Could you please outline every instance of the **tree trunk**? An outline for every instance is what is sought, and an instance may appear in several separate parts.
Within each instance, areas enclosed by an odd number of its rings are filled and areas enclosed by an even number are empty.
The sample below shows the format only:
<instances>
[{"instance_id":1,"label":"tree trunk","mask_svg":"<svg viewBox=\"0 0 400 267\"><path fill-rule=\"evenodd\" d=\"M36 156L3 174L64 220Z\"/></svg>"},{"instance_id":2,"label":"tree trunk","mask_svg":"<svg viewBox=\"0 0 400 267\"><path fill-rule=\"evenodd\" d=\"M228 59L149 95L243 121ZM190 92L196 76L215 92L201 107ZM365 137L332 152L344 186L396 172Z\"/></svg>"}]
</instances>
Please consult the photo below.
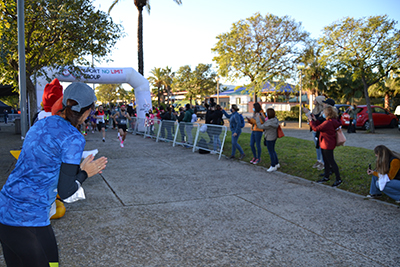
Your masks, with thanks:
<instances>
[{"instance_id":1,"label":"tree trunk","mask_svg":"<svg viewBox=\"0 0 400 267\"><path fill-rule=\"evenodd\" d=\"M390 99L389 94L387 91L385 94L384 102L384 106L387 111L390 111Z\"/></svg>"},{"instance_id":2,"label":"tree trunk","mask_svg":"<svg viewBox=\"0 0 400 267\"><path fill-rule=\"evenodd\" d=\"M375 133L375 129L372 114L372 110L369 96L368 91L368 86L366 82L364 77L362 77L362 81L364 86L364 93L366 101L368 113L368 115L370 126L370 131L371 133Z\"/></svg>"},{"instance_id":3,"label":"tree trunk","mask_svg":"<svg viewBox=\"0 0 400 267\"><path fill-rule=\"evenodd\" d=\"M156 87L158 88L158 107L160 107L160 86Z\"/></svg>"},{"instance_id":4,"label":"tree trunk","mask_svg":"<svg viewBox=\"0 0 400 267\"><path fill-rule=\"evenodd\" d=\"M138 39L138 71L142 76L144 72L144 68L143 47L143 19L142 15L143 7L138 7L139 14L138 15L138 31L137 35Z\"/></svg>"},{"instance_id":5,"label":"tree trunk","mask_svg":"<svg viewBox=\"0 0 400 267\"><path fill-rule=\"evenodd\" d=\"M32 120L37 112L38 112L37 98L37 94L35 86L29 77L31 76L27 74L26 82L27 90L27 95L29 99L27 99L29 102L29 106L28 113L29 111L28 130L32 123L31 119Z\"/></svg>"}]
</instances>

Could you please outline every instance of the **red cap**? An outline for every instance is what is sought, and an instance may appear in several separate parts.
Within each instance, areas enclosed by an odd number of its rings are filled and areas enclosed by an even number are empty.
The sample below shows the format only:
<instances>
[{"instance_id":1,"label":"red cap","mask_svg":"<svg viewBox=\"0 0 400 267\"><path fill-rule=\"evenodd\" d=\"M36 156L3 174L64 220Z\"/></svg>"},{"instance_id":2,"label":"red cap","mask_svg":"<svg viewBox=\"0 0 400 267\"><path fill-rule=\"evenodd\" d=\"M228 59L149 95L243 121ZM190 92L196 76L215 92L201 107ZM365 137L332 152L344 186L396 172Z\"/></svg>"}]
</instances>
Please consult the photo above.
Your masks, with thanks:
<instances>
[{"instance_id":1,"label":"red cap","mask_svg":"<svg viewBox=\"0 0 400 267\"><path fill-rule=\"evenodd\" d=\"M50 112L52 107L57 100L61 97L63 96L63 88L60 84L59 80L56 78L50 83L45 86L44 93L42 99L44 109L46 112Z\"/></svg>"}]
</instances>

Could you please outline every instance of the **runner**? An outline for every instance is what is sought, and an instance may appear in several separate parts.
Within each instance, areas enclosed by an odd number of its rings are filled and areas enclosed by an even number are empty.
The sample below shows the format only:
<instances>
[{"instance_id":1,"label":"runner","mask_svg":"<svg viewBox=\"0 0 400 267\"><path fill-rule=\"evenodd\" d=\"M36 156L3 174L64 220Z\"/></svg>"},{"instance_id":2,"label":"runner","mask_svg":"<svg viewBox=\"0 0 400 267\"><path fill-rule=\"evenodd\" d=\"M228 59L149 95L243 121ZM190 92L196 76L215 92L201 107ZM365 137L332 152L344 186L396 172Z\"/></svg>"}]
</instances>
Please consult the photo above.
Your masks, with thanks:
<instances>
[{"instance_id":1,"label":"runner","mask_svg":"<svg viewBox=\"0 0 400 267\"><path fill-rule=\"evenodd\" d=\"M103 137L102 141L105 142L105 113L102 105L100 105L94 115L94 116L96 119L97 124L97 128L100 133L101 130L102 134L102 138Z\"/></svg>"},{"instance_id":2,"label":"runner","mask_svg":"<svg viewBox=\"0 0 400 267\"><path fill-rule=\"evenodd\" d=\"M123 142L124 143L127 133L127 120L131 120L131 118L127 112L126 113L126 109L125 105L121 105L121 110L115 114L113 119L118 127L118 130L120 134L119 139L121 148L125 147L124 146Z\"/></svg>"}]
</instances>

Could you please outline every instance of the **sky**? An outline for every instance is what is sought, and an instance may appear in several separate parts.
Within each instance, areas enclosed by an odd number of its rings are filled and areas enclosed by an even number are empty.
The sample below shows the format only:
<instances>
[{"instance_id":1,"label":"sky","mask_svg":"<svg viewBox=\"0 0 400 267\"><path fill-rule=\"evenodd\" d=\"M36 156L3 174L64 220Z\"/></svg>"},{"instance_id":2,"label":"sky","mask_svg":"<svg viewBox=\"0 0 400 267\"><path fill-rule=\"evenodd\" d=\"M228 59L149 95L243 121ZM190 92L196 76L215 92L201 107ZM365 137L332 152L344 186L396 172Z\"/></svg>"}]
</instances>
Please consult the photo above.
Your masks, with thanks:
<instances>
[{"instance_id":1,"label":"sky","mask_svg":"<svg viewBox=\"0 0 400 267\"><path fill-rule=\"evenodd\" d=\"M215 55L211 50L217 42L216 36L230 31L232 24L240 20L248 18L258 12L262 15L269 13L278 16L288 15L297 22L301 22L304 30L310 33L312 38L318 39L321 35L323 28L345 17L359 18L380 15L388 15L389 19L393 19L400 22L400 0L311 0L248 0L244 1L234 0L182 0L182 5L178 5L172 0L150 0L150 14L144 10L143 17L144 77L150 76L150 71L157 67L164 68L169 65L176 72L181 66L190 65L193 69L200 63L217 65L212 60ZM132 67L137 70L137 29L138 13L133 0L119 0L118 4L113 8L110 14L114 22L123 26L125 36L118 41L109 57L113 62L94 63L98 67ZM96 8L107 12L113 0L93 0L93 4ZM396 28L400 29L400 25L398 23ZM234 85L240 85L240 80ZM222 79L222 83L226 82Z\"/></svg>"}]
</instances>

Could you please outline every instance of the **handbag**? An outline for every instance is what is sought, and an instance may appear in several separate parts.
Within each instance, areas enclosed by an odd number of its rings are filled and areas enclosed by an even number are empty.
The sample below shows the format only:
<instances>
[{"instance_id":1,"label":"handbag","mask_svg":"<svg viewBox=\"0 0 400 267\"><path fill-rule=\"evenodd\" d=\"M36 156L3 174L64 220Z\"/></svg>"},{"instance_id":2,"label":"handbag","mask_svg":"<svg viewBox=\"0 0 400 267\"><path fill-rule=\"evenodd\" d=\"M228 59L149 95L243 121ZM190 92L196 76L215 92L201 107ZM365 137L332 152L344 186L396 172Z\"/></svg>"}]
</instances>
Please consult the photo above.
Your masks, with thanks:
<instances>
[{"instance_id":1,"label":"handbag","mask_svg":"<svg viewBox=\"0 0 400 267\"><path fill-rule=\"evenodd\" d=\"M285 136L282 129L280 125L278 125L277 132L277 137L280 138L284 137Z\"/></svg>"},{"instance_id":2,"label":"handbag","mask_svg":"<svg viewBox=\"0 0 400 267\"><path fill-rule=\"evenodd\" d=\"M341 146L345 144L346 140L346 138L342 131L341 126L336 130L336 146Z\"/></svg>"}]
</instances>

